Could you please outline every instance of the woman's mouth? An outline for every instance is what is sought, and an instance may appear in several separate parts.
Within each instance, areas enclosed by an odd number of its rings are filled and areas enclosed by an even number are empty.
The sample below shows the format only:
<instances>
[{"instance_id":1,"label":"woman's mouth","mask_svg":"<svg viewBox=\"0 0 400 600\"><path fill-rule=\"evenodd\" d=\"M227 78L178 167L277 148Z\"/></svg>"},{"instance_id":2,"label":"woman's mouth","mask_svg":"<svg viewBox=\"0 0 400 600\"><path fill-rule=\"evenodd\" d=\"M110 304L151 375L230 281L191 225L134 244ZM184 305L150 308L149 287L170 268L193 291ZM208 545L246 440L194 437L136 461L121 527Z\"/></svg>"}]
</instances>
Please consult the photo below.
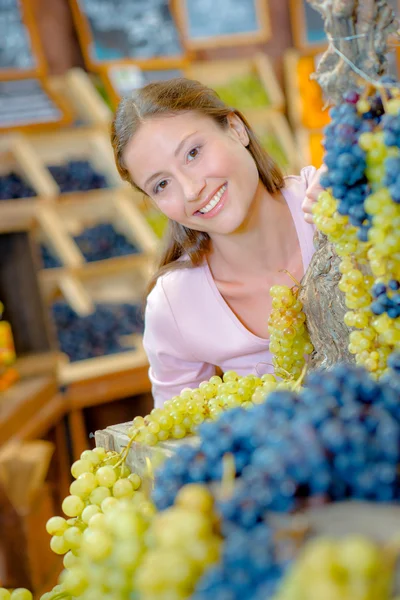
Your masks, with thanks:
<instances>
[{"instance_id":1,"label":"woman's mouth","mask_svg":"<svg viewBox=\"0 0 400 600\"><path fill-rule=\"evenodd\" d=\"M220 212L225 204L226 198L227 183L224 183L219 189L213 197L203 208L199 210L194 213L195 216L199 216L205 218L209 218L214 216Z\"/></svg>"}]
</instances>

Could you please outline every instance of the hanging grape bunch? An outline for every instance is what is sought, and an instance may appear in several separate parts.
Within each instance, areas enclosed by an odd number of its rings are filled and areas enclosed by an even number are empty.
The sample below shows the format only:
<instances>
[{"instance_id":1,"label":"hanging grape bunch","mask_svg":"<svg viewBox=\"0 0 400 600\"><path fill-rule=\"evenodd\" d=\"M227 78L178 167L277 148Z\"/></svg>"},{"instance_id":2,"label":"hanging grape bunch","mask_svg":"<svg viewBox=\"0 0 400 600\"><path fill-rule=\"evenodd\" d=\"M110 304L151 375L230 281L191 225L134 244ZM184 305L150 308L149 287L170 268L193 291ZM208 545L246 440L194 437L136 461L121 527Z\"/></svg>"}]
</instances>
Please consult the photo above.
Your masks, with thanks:
<instances>
[{"instance_id":1,"label":"hanging grape bunch","mask_svg":"<svg viewBox=\"0 0 400 600\"><path fill-rule=\"evenodd\" d=\"M386 192L390 187L390 158L395 159L399 149L394 145L394 137L384 133L398 117L397 83L382 79L386 66L387 39L397 28L392 9L385 0L359 3L352 0L346 3L309 0L310 4L323 15L325 29L332 42L320 61L315 76L327 99L336 105L332 110L332 122L325 130L325 161L328 171L322 181L333 197L323 196L315 214L318 231L316 238L317 249L302 283L300 294L307 320L307 327L315 350L310 360L310 368L329 367L342 360L360 362L378 377L386 370L387 358L398 345L398 324L389 318L386 311L371 317L370 307L376 299L371 292L374 283L384 283L388 288L388 300L385 304L383 297L373 309L380 311L382 306L395 312L396 290L391 290L400 275L395 262L398 253L395 228L399 205ZM366 88L371 80L377 83L377 89ZM368 150L372 137L375 141ZM388 240L378 239L383 234Z\"/></svg>"}]
</instances>

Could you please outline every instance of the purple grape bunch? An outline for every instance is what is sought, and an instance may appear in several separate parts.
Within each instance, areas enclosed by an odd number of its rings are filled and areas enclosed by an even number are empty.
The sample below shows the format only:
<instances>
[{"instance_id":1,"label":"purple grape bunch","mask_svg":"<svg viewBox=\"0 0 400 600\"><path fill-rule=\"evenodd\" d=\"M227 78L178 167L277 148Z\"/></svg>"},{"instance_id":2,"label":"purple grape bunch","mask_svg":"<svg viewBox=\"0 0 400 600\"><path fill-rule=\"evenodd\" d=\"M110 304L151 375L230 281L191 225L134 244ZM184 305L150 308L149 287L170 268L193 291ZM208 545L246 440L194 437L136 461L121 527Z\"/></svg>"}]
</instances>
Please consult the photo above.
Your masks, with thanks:
<instances>
[{"instance_id":1,"label":"purple grape bunch","mask_svg":"<svg viewBox=\"0 0 400 600\"><path fill-rule=\"evenodd\" d=\"M268 523L268 514L272 512L288 513L310 504L353 499L381 502L400 501L400 474L397 469L400 459L400 356L396 361L393 354L391 375L376 382L361 367L345 364L338 365L330 370L310 374L302 392L278 391L270 393L266 402L249 410L237 408L222 414L218 421L205 423L199 429L200 447L182 446L156 473L153 500L160 511L171 506L180 487L191 482L218 482L222 476L224 454L229 453L234 455L237 478L233 493L226 499L216 499L224 540L221 561L202 577L193 596L193 600L230 599L269 600L290 563L286 554L280 555Z\"/></svg>"}]
</instances>

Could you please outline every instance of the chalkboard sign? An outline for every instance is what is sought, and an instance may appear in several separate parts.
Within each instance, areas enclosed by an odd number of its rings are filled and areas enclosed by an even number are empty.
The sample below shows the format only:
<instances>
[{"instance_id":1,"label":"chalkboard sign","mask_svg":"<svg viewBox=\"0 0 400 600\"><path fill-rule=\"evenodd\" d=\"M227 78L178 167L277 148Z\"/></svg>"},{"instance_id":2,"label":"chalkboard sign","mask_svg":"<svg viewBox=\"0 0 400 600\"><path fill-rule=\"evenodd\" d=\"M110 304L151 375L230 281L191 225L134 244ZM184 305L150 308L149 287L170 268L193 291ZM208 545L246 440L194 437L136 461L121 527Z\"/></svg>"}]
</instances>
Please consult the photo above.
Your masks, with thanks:
<instances>
[{"instance_id":1,"label":"chalkboard sign","mask_svg":"<svg viewBox=\"0 0 400 600\"><path fill-rule=\"evenodd\" d=\"M0 131L4 130L21 129L33 129L37 128L42 129L47 126L52 126L67 122L71 119L68 111L60 99L47 89L44 83L37 79L19 79L21 80L4 81L0 81Z\"/></svg>"},{"instance_id":2,"label":"chalkboard sign","mask_svg":"<svg viewBox=\"0 0 400 600\"><path fill-rule=\"evenodd\" d=\"M307 0L291 0L290 4L292 28L295 46L300 49L311 49L309 48L321 49L325 48L327 44L327 38L324 29L324 22L321 14L308 3ZM396 16L399 15L399 0L388 0L388 4L393 8Z\"/></svg>"},{"instance_id":3,"label":"chalkboard sign","mask_svg":"<svg viewBox=\"0 0 400 600\"><path fill-rule=\"evenodd\" d=\"M146 63L164 66L175 61L180 62L184 57L184 52L176 25L169 7L169 0L71 0L72 7L85 59L89 68L99 71L99 66L105 63L126 61L141 64Z\"/></svg>"},{"instance_id":4,"label":"chalkboard sign","mask_svg":"<svg viewBox=\"0 0 400 600\"><path fill-rule=\"evenodd\" d=\"M268 39L270 32L269 14L266 0L178 0L177 5L180 20L184 33L187 46L191 49L197 49L242 44L250 44Z\"/></svg>"},{"instance_id":5,"label":"chalkboard sign","mask_svg":"<svg viewBox=\"0 0 400 600\"><path fill-rule=\"evenodd\" d=\"M25 77L42 74L44 73L44 62L39 39L29 2L21 0L0 0L0 79L11 79Z\"/></svg>"},{"instance_id":6,"label":"chalkboard sign","mask_svg":"<svg viewBox=\"0 0 400 600\"><path fill-rule=\"evenodd\" d=\"M115 109L122 97L127 96L134 90L143 86L150 82L161 81L184 76L183 70L177 69L161 69L144 70L135 65L123 64L114 64L104 69L102 73L102 77L105 88L108 95Z\"/></svg>"}]
</instances>

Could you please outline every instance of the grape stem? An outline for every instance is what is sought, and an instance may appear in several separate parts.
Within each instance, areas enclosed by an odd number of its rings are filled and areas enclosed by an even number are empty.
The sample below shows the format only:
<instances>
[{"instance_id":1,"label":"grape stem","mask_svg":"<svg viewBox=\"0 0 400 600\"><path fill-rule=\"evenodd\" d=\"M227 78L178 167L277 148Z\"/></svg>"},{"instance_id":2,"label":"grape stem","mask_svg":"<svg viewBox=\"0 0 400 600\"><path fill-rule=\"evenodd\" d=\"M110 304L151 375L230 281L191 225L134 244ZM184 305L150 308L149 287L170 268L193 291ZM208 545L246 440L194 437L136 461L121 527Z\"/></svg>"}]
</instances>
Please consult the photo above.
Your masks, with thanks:
<instances>
[{"instance_id":1,"label":"grape stem","mask_svg":"<svg viewBox=\"0 0 400 600\"><path fill-rule=\"evenodd\" d=\"M114 470L115 469L120 466L124 463L128 455L129 451L132 446L133 443L138 435L142 429L143 428L138 428L132 435L127 445L121 453L120 459L118 461L114 466Z\"/></svg>"},{"instance_id":2,"label":"grape stem","mask_svg":"<svg viewBox=\"0 0 400 600\"><path fill-rule=\"evenodd\" d=\"M281 272L283 272L287 274L289 276L299 289L303 288L302 287L301 283L293 276L291 274L287 269L282 269L278 271Z\"/></svg>"}]
</instances>

